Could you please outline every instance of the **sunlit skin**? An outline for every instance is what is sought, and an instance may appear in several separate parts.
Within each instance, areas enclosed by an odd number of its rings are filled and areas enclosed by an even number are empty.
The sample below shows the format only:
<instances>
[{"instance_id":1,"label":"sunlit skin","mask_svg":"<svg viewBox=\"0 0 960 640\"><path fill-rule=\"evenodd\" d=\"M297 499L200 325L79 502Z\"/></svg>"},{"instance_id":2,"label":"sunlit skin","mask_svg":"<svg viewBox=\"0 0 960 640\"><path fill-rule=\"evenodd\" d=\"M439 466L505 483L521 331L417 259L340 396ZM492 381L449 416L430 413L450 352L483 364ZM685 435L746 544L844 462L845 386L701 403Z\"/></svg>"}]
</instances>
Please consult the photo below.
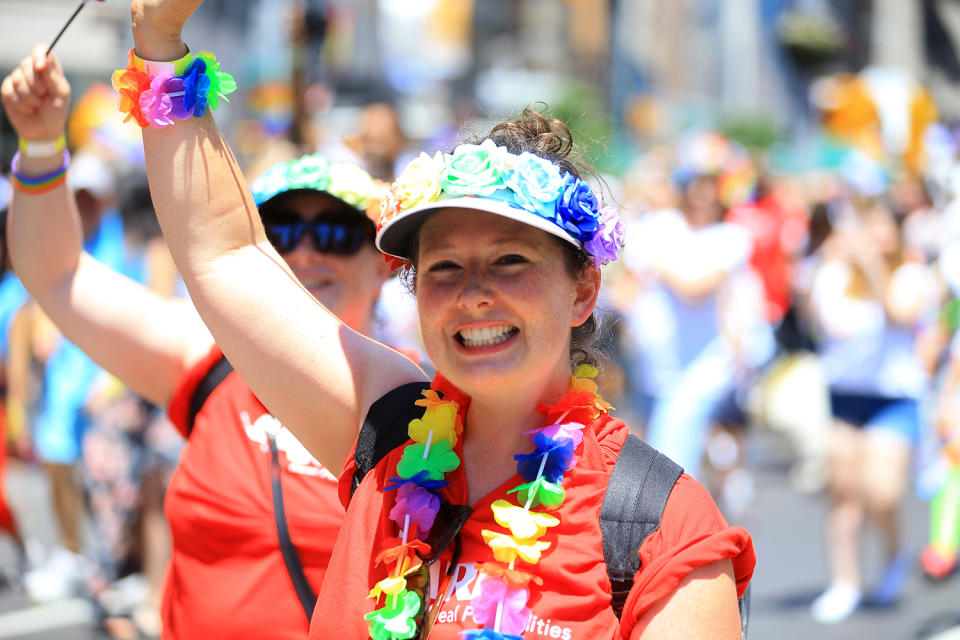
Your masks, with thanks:
<instances>
[{"instance_id":1,"label":"sunlit skin","mask_svg":"<svg viewBox=\"0 0 960 640\"><path fill-rule=\"evenodd\" d=\"M880 253L885 257L891 257L896 255L901 247L900 232L891 212L882 206L878 206L873 208L864 215L864 221L867 236Z\"/></svg>"},{"instance_id":2,"label":"sunlit skin","mask_svg":"<svg viewBox=\"0 0 960 640\"><path fill-rule=\"evenodd\" d=\"M381 285L388 275L386 264L371 243L365 243L361 251L349 256L317 252L308 233L304 235L292 251L282 255L298 279L316 299L353 329L368 335L371 328L371 311L379 295ZM304 220L309 221L322 216L326 213L343 210L344 205L329 195L306 191L286 196L281 205L284 211L295 212ZM265 220L269 220L270 202L264 208Z\"/></svg>"},{"instance_id":3,"label":"sunlit skin","mask_svg":"<svg viewBox=\"0 0 960 640\"><path fill-rule=\"evenodd\" d=\"M470 409L471 434L483 433L512 451L520 445L510 441L525 437L520 431L539 419L531 409L538 402L554 401L566 393L570 374L569 349L571 327L582 324L593 310L599 285L599 272L589 268L577 282L566 273L562 251L547 233L530 226L488 213L469 210L443 210L432 215L421 228L417 265L417 299L424 345L434 364L443 375L473 398ZM465 343L463 332L498 326L510 326L503 343L474 347ZM509 429L483 413L488 406L508 415L511 407L523 408L525 415L514 415ZM490 428L477 428L477 422L490 418ZM490 455L495 447L485 447ZM512 456L504 456L512 465Z\"/></svg>"}]
</instances>

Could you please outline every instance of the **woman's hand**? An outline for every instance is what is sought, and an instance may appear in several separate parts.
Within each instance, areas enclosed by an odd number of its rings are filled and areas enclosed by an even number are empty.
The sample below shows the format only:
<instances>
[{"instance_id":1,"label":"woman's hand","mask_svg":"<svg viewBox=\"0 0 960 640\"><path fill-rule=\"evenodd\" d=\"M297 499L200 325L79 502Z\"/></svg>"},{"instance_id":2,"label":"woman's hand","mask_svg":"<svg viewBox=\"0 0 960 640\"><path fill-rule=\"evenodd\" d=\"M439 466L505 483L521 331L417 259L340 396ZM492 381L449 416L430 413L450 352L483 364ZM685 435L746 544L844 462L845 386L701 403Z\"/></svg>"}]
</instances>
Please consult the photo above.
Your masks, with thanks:
<instances>
[{"instance_id":1,"label":"woman's hand","mask_svg":"<svg viewBox=\"0 0 960 640\"><path fill-rule=\"evenodd\" d=\"M57 60L52 54L47 55L47 45L37 44L31 55L22 60L19 66L4 79L0 91L5 112L12 126L20 138L29 141L45 141L54 140L64 133L71 92L70 86Z\"/></svg>"},{"instance_id":2,"label":"woman's hand","mask_svg":"<svg viewBox=\"0 0 960 640\"><path fill-rule=\"evenodd\" d=\"M181 38L183 26L200 5L203 0L131 0L131 14L136 54L145 59L159 61L169 61L178 59L186 54L187 50Z\"/></svg>"}]
</instances>

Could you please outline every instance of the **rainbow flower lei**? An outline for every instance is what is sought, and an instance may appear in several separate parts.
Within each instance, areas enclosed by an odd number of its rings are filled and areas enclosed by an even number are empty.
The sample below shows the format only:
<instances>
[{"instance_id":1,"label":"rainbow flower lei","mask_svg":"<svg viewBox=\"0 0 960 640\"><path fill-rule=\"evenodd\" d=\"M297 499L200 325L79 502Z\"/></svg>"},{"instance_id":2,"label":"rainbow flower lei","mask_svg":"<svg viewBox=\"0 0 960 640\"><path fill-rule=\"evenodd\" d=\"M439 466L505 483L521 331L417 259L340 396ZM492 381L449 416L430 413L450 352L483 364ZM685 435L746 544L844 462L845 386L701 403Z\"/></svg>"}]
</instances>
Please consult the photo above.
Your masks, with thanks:
<instances>
[{"instance_id":1,"label":"rainbow flower lei","mask_svg":"<svg viewBox=\"0 0 960 640\"><path fill-rule=\"evenodd\" d=\"M502 498L491 505L495 519L506 531L482 530L483 539L491 549L495 561L479 564L479 584L471 603L475 622L483 628L461 632L464 638L476 640L521 640L532 614L527 606L531 583L542 584L539 577L516 568L517 562L537 564L551 543L540 540L550 528L559 525L558 517L530 509L557 510L566 498L562 484L564 473L576 465L575 452L583 440L583 428L611 408L597 392L595 367L583 364L573 373L568 394L555 404L536 407L551 424L529 432L535 451L516 456L518 472L526 482L508 492L517 494L517 505ZM372 640L407 640L417 633L416 617L426 605L427 594L409 588L407 578L422 568L419 555L431 551L424 541L432 528L442 502L437 490L446 485L444 475L458 468L461 462L454 449L463 429L457 402L442 399L432 388L415 404L426 408L422 418L411 420L407 432L413 442L405 447L395 473L384 488L398 493L388 517L398 525L399 536L387 540L387 548L376 557L375 563L389 565L388 575L376 584L368 596L377 600L386 595L385 605L366 615Z\"/></svg>"},{"instance_id":2,"label":"rainbow flower lei","mask_svg":"<svg viewBox=\"0 0 960 640\"><path fill-rule=\"evenodd\" d=\"M604 205L585 181L563 171L554 163L528 152L514 154L488 139L478 145L466 144L458 146L452 154L438 152L432 157L424 153L410 163L392 185L388 195L381 204L381 225L416 207L449 198L469 196L501 201L514 208L543 218L561 229L587 251L597 267L616 260L624 240L624 232L616 207Z\"/></svg>"},{"instance_id":3,"label":"rainbow flower lei","mask_svg":"<svg viewBox=\"0 0 960 640\"><path fill-rule=\"evenodd\" d=\"M209 52L202 52L183 60L185 68L182 74L160 73L153 75L145 70L131 49L128 54L128 66L113 73L112 80L113 87L120 97L119 110L126 115L124 122L134 119L142 128L150 127L161 128L173 125L176 121L202 116L208 107L215 111L219 106L221 97L228 102L226 96L238 88L232 75L222 70L214 55Z\"/></svg>"}]
</instances>

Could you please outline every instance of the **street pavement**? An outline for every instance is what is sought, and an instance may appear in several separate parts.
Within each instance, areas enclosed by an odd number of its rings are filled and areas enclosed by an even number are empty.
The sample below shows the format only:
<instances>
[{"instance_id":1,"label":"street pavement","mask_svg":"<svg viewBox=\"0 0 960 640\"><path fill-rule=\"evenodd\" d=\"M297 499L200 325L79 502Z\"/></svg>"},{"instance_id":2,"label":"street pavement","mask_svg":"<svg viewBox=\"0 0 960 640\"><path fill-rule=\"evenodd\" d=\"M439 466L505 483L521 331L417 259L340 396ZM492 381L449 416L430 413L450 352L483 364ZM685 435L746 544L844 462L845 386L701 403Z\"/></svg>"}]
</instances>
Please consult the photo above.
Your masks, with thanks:
<instances>
[{"instance_id":1,"label":"street pavement","mask_svg":"<svg viewBox=\"0 0 960 640\"><path fill-rule=\"evenodd\" d=\"M889 609L862 607L843 623L830 627L819 626L809 617L809 605L825 587L827 579L824 527L826 504L823 495L799 495L790 490L786 473L790 457L780 441L769 434L762 433L753 439L750 455L757 485L757 496L748 513L737 523L747 527L754 538L758 561L752 588L750 638L757 640L830 640L875 639L908 640L918 639L960 640L960 631L950 635L942 634L947 627L960 625L960 576L956 575L944 582L934 584L924 578L919 568L919 554L926 542L928 527L928 505L910 494L902 514L906 547L916 560L899 605ZM866 585L879 578L882 562L877 538L871 530L866 536L863 557Z\"/></svg>"},{"instance_id":2,"label":"street pavement","mask_svg":"<svg viewBox=\"0 0 960 640\"><path fill-rule=\"evenodd\" d=\"M911 574L899 606L885 610L863 607L844 623L830 628L814 624L808 614L810 602L826 585L826 573L823 528L825 505L822 495L798 495L789 488L786 475L790 457L779 439L763 431L753 438L749 453L757 487L755 502L741 518L731 520L748 528L754 537L758 562L752 588L750 640L871 639L910 640L960 640L960 628L947 632L948 627L960 625L960 575L935 585L923 578L917 566ZM0 640L11 638L30 640L99 640L107 637L93 630L91 608L80 598L43 607L31 607L21 593L0 585ZM45 485L37 473L14 464L9 467L8 493L28 535L50 544L51 519L45 496ZM927 505L910 495L903 514L907 548L917 558L927 535ZM877 539L868 535L864 555L867 583L881 571ZM0 539L0 569L12 564L12 547Z\"/></svg>"}]
</instances>

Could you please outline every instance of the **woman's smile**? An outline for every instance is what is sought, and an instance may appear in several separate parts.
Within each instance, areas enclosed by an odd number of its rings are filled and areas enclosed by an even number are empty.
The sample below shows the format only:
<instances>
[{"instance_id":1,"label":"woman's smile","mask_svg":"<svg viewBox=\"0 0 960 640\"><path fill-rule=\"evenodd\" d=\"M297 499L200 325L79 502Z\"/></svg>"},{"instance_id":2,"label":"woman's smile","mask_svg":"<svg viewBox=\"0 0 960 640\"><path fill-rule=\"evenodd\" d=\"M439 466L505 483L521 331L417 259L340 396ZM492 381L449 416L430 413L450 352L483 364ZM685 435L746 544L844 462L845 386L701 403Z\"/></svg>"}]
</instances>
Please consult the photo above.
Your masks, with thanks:
<instances>
[{"instance_id":1,"label":"woman's smile","mask_svg":"<svg viewBox=\"0 0 960 640\"><path fill-rule=\"evenodd\" d=\"M499 324L494 326L464 327L455 333L455 340L463 347L462 351L466 353L486 353L506 347L519 333L519 328L506 324Z\"/></svg>"}]
</instances>

